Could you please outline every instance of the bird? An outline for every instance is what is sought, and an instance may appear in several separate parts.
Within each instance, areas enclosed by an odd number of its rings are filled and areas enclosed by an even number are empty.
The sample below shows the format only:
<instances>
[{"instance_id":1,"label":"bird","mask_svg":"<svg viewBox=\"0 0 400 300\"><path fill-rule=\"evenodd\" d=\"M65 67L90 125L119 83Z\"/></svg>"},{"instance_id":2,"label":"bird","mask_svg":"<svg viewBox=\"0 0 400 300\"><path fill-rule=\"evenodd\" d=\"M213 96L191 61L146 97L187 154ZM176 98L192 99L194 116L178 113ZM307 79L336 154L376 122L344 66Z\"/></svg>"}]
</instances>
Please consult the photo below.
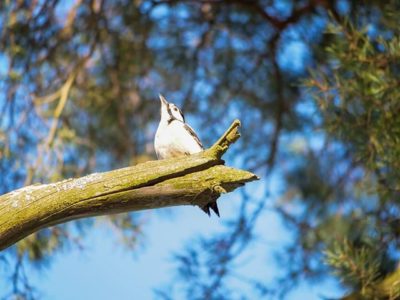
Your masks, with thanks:
<instances>
[{"instance_id":1,"label":"bird","mask_svg":"<svg viewBox=\"0 0 400 300\"><path fill-rule=\"evenodd\" d=\"M185 121L184 113L174 104L167 101L163 95L159 94L159 98L161 103L161 118L155 135L154 144L155 151L158 159L165 159L189 155L201 152L204 148L199 138L193 129ZM215 200L200 208L210 217L210 208L218 217L220 216L218 207Z\"/></svg>"}]
</instances>

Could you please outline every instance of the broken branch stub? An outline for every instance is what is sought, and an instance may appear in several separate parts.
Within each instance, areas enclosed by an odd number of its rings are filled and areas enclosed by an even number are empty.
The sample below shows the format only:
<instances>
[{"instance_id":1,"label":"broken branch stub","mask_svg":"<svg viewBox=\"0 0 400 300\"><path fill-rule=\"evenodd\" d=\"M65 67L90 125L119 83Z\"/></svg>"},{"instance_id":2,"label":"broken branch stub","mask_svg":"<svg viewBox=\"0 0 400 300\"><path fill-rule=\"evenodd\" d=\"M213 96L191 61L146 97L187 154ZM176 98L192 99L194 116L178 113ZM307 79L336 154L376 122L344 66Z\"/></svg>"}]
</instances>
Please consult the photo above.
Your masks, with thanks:
<instances>
[{"instance_id":1,"label":"broken branch stub","mask_svg":"<svg viewBox=\"0 0 400 300\"><path fill-rule=\"evenodd\" d=\"M239 128L241 125L240 121L236 118L234 121L221 137L214 144L211 148L207 149L204 153L209 156L213 156L216 158L220 159L222 156L227 150L231 144L237 141L240 137Z\"/></svg>"},{"instance_id":2,"label":"broken branch stub","mask_svg":"<svg viewBox=\"0 0 400 300\"><path fill-rule=\"evenodd\" d=\"M0 196L0 250L4 249L30 234L43 228L79 218L180 205L196 205L202 207L211 200L216 200L223 193L231 191L247 182L258 180L257 176L249 172L224 166L221 157L232 143L240 137L238 130L240 122L236 119L230 127L212 147L203 152L189 156L148 162L125 168L102 173L95 173L79 178L65 180L57 183L33 185L22 188Z\"/></svg>"}]
</instances>

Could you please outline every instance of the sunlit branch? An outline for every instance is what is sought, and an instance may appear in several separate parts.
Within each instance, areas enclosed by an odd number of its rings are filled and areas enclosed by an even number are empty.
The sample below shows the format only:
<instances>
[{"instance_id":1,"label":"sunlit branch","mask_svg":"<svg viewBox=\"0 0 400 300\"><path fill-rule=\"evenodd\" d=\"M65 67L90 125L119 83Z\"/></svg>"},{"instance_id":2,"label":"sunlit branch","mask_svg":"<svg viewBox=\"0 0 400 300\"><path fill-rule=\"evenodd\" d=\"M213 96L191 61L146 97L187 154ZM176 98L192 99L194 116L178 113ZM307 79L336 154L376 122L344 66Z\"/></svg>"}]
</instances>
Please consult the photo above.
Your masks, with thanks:
<instances>
[{"instance_id":1,"label":"sunlit branch","mask_svg":"<svg viewBox=\"0 0 400 300\"><path fill-rule=\"evenodd\" d=\"M212 147L201 153L187 157L155 161L151 161L134 166L103 173L95 173L81 178L69 179L57 183L33 185L11 192L0 197L0 249L5 249L14 243L39 229L80 218L171 206L184 205L196 205L202 207L209 202L218 199L221 193L229 192L249 181L259 179L256 175L246 171L231 168L224 166L221 157L232 143L239 138L238 128L241 123L236 119L230 127Z\"/></svg>"}]
</instances>

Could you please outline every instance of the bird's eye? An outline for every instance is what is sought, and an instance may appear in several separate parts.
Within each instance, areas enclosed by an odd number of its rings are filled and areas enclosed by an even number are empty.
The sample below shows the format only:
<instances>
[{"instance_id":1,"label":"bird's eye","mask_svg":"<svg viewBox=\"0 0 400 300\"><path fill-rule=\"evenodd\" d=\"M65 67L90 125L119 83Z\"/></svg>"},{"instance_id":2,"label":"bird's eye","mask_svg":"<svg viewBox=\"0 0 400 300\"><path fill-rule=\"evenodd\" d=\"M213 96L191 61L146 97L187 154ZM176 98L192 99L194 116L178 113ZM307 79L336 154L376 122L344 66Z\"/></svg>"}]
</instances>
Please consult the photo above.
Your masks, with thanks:
<instances>
[{"instance_id":1,"label":"bird's eye","mask_svg":"<svg viewBox=\"0 0 400 300\"><path fill-rule=\"evenodd\" d=\"M174 108L174 111L178 111L178 109L176 108Z\"/></svg>"}]
</instances>

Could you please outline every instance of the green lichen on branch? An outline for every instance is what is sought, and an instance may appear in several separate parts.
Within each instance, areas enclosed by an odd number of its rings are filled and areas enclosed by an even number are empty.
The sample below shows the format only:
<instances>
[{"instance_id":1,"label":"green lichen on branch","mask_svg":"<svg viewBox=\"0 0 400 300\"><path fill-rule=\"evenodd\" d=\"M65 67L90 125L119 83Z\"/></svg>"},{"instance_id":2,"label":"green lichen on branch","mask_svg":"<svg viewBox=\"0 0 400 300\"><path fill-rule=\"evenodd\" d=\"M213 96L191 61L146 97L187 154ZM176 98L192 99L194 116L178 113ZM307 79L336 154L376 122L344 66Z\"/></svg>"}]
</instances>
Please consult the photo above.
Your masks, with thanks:
<instances>
[{"instance_id":1,"label":"green lichen on branch","mask_svg":"<svg viewBox=\"0 0 400 300\"><path fill-rule=\"evenodd\" d=\"M80 218L139 210L181 205L196 205L202 207L211 200L216 200L222 193L229 192L249 181L258 180L257 176L249 172L224 166L221 158L231 144L235 142L240 136L238 132L240 122L236 119L230 127L210 149L198 154L185 157L148 162L125 168L102 173L95 173L79 178L65 180L57 183L33 185L11 192L0 197L0 250L6 248L30 234L42 228Z\"/></svg>"}]
</instances>

